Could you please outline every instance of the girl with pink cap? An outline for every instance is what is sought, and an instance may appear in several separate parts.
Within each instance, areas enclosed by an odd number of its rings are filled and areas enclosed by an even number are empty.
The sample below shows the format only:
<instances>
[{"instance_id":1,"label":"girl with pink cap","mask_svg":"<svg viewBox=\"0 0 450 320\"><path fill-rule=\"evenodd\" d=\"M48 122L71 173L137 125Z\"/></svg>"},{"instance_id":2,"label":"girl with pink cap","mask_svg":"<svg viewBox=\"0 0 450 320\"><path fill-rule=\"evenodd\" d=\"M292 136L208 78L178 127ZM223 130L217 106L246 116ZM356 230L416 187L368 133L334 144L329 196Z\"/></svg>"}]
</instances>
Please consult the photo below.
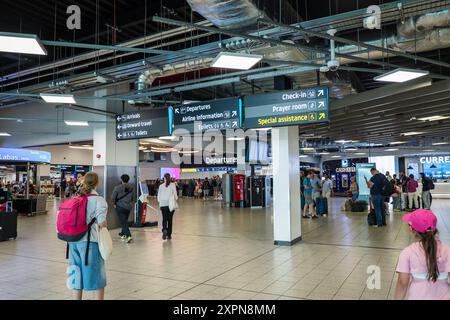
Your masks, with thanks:
<instances>
[{"instance_id":1,"label":"girl with pink cap","mask_svg":"<svg viewBox=\"0 0 450 320\"><path fill-rule=\"evenodd\" d=\"M431 210L420 209L403 216L403 220L409 224L411 231L415 233L417 241L403 250L400 255L397 266L398 280L395 293L395 299L401 300L406 298L409 300L450 300L450 286L448 282L450 269L450 248L437 239L437 219Z\"/></svg>"}]
</instances>

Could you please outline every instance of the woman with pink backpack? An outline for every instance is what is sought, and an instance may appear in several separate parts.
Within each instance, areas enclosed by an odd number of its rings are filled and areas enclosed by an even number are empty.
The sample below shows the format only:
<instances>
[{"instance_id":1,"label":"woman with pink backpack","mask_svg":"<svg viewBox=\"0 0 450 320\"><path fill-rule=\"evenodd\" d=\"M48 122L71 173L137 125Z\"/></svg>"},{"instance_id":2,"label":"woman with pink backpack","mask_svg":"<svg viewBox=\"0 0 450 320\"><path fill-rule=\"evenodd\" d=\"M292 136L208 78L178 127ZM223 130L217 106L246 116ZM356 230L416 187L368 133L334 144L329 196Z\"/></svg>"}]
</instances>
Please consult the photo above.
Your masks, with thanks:
<instances>
[{"instance_id":1,"label":"woman with pink backpack","mask_svg":"<svg viewBox=\"0 0 450 320\"><path fill-rule=\"evenodd\" d=\"M100 252L99 245L99 237L98 233L100 229L106 227L106 217L108 210L108 206L106 200L97 193L96 189L99 184L99 179L97 174L91 171L85 175L83 183L79 191L79 196L66 201L61 204L57 214L57 224L58 238L67 242L67 250L66 257L69 258L69 267L67 271L68 277L67 284L69 289L73 290L73 296L74 300L82 300L83 291L93 291L95 300L104 300L104 289L106 286L106 279L105 262Z\"/></svg>"}]
</instances>

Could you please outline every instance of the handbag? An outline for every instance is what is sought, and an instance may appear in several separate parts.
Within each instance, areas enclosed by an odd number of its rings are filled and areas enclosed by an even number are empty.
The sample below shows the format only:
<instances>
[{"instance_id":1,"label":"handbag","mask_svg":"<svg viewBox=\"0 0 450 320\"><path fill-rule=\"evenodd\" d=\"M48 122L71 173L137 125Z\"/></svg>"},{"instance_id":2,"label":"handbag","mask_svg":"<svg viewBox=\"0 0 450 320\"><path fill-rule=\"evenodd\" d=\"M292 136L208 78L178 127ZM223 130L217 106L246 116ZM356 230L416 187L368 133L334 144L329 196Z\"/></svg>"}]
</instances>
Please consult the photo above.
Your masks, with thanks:
<instances>
[{"instance_id":1,"label":"handbag","mask_svg":"<svg viewBox=\"0 0 450 320\"><path fill-rule=\"evenodd\" d=\"M100 253L102 257L105 261L109 259L112 253L113 248L113 244L112 239L108 230L106 227L102 228L100 228L97 224L98 244Z\"/></svg>"},{"instance_id":2,"label":"handbag","mask_svg":"<svg viewBox=\"0 0 450 320\"><path fill-rule=\"evenodd\" d=\"M175 210L176 209L178 209L178 204L175 198L175 195L171 195L169 199L169 209L171 212Z\"/></svg>"}]
</instances>

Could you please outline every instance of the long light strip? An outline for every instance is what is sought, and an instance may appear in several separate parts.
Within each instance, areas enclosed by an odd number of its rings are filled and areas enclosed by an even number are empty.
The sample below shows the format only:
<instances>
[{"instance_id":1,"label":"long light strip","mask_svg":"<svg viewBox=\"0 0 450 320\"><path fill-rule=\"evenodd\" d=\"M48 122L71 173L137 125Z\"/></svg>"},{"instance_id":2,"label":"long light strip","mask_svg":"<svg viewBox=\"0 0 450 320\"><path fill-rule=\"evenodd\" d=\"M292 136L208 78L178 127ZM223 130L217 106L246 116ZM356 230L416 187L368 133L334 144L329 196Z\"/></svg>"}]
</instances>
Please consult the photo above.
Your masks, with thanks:
<instances>
[{"instance_id":1,"label":"long light strip","mask_svg":"<svg viewBox=\"0 0 450 320\"><path fill-rule=\"evenodd\" d=\"M47 51L40 41L36 35L29 34L13 33L0 32L0 51L3 52L40 55L47 55Z\"/></svg>"},{"instance_id":2,"label":"long light strip","mask_svg":"<svg viewBox=\"0 0 450 320\"><path fill-rule=\"evenodd\" d=\"M89 123L86 121L73 121L68 120L64 121L66 125L71 126L85 126L83 127L89 126Z\"/></svg>"},{"instance_id":3,"label":"long light strip","mask_svg":"<svg viewBox=\"0 0 450 320\"><path fill-rule=\"evenodd\" d=\"M419 118L416 120L423 121L435 121L444 120L450 118L449 116L444 116L438 115L436 116L431 116L427 117Z\"/></svg>"},{"instance_id":4,"label":"long light strip","mask_svg":"<svg viewBox=\"0 0 450 320\"><path fill-rule=\"evenodd\" d=\"M435 142L437 143L432 143L433 146L446 145L450 144L447 142Z\"/></svg>"},{"instance_id":5,"label":"long light strip","mask_svg":"<svg viewBox=\"0 0 450 320\"><path fill-rule=\"evenodd\" d=\"M411 136L423 134L426 132L418 132L412 131L414 132L408 132L400 134L403 136Z\"/></svg>"},{"instance_id":6,"label":"long light strip","mask_svg":"<svg viewBox=\"0 0 450 320\"><path fill-rule=\"evenodd\" d=\"M81 149L88 150L92 150L94 149L93 146L78 146L70 145L69 148L74 149Z\"/></svg>"},{"instance_id":7,"label":"long light strip","mask_svg":"<svg viewBox=\"0 0 450 320\"><path fill-rule=\"evenodd\" d=\"M7 137L11 136L11 134L4 132L0 132L0 137Z\"/></svg>"},{"instance_id":8,"label":"long light strip","mask_svg":"<svg viewBox=\"0 0 450 320\"><path fill-rule=\"evenodd\" d=\"M45 102L50 103L72 104L74 104L77 102L76 101L73 95L55 94L40 94L41 97Z\"/></svg>"}]
</instances>

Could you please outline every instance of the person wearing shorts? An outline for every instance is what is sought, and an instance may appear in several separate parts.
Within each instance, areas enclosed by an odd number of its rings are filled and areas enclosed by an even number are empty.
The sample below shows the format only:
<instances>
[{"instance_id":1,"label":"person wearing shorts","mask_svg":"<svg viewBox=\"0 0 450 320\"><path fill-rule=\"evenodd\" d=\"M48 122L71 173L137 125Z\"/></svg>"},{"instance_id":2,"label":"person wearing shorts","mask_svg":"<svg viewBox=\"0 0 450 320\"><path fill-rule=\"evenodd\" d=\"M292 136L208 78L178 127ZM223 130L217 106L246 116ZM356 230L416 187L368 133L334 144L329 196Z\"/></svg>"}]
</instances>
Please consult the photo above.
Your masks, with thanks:
<instances>
[{"instance_id":1,"label":"person wearing shorts","mask_svg":"<svg viewBox=\"0 0 450 320\"><path fill-rule=\"evenodd\" d=\"M313 173L309 171L307 175L304 179L303 183L304 187L304 191L305 203L303 214L303 218L307 218L311 217L313 218L317 218L314 207L314 203L313 196L314 188L312 185L312 181Z\"/></svg>"}]
</instances>

